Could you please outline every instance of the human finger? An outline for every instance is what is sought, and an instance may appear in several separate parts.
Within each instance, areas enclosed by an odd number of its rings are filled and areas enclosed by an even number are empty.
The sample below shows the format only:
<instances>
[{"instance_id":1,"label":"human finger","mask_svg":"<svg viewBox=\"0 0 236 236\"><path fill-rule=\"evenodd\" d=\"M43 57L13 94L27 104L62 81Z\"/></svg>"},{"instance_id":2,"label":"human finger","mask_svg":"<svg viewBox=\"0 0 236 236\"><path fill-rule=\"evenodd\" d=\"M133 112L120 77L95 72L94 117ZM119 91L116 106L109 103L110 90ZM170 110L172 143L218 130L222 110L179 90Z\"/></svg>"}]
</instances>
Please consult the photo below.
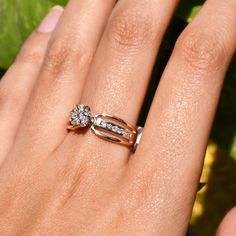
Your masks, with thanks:
<instances>
[{"instance_id":1,"label":"human finger","mask_svg":"<svg viewBox=\"0 0 236 236\"><path fill-rule=\"evenodd\" d=\"M0 107L0 131L2 135L0 137L0 163L1 163L11 147L14 141L24 111L37 78L47 47L51 34L57 23L61 15L63 8L56 6L48 14L37 29L32 34L24 44L20 52L12 66L8 70L2 79L0 85L1 106Z\"/></svg>"},{"instance_id":2,"label":"human finger","mask_svg":"<svg viewBox=\"0 0 236 236\"><path fill-rule=\"evenodd\" d=\"M71 109L79 100L91 61L95 52L108 17L116 0L110 0L105 2L100 0L91 0L85 1L71 0L66 7L62 16L51 38L42 68L38 80L36 84L20 128L18 137L16 141L16 146L22 147L28 142L35 140L42 151L47 153L57 148L64 139L67 133L68 114Z\"/></svg>"},{"instance_id":3,"label":"human finger","mask_svg":"<svg viewBox=\"0 0 236 236\"><path fill-rule=\"evenodd\" d=\"M195 196L203 162L207 143L219 97L225 74L236 48L236 16L234 12L236 8L236 2L232 0L223 1L217 0L208 0L198 15L186 29L180 37L176 45L172 56L162 77L147 119L141 143L134 158L130 161L129 172L133 183L138 183L146 188L145 196L148 200L142 209L152 208L150 217L157 223L152 222L153 226L163 222L168 222L168 224L160 224L159 233L162 232L168 235L183 235L186 230Z\"/></svg>"},{"instance_id":4,"label":"human finger","mask_svg":"<svg viewBox=\"0 0 236 236\"><path fill-rule=\"evenodd\" d=\"M92 64L87 81L82 94L81 102L90 106L93 114L100 113L106 113L119 117L132 124L136 124L137 118L144 98L154 62L163 37L174 10L178 1L154 0L148 2L144 1L121 0L117 4L112 13L100 43ZM101 165L111 165L110 170L116 169L125 164L130 153L130 149L119 145L115 145L100 139L90 132L87 132L86 135L80 136L69 135L69 140L79 144L83 143L86 149L86 143L92 144L93 149L98 149L102 151L92 157L100 160ZM101 167L101 170L105 168Z\"/></svg>"}]
</instances>

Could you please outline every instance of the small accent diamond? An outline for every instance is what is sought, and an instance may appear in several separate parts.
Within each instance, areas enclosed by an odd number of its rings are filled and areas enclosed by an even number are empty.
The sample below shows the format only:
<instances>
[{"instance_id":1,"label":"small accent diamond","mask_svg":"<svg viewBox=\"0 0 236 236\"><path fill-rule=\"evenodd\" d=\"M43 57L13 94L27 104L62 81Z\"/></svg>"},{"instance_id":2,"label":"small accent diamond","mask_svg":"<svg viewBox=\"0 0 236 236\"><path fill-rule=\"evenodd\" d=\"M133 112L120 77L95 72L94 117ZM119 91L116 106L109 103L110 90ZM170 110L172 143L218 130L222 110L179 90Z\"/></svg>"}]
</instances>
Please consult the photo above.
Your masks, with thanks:
<instances>
[{"instance_id":1,"label":"small accent diamond","mask_svg":"<svg viewBox=\"0 0 236 236\"><path fill-rule=\"evenodd\" d=\"M124 130L121 128L120 127L117 131L117 133L121 135L122 133L123 135Z\"/></svg>"},{"instance_id":2,"label":"small accent diamond","mask_svg":"<svg viewBox=\"0 0 236 236\"><path fill-rule=\"evenodd\" d=\"M130 138L132 135L126 130L124 130L123 133L123 135Z\"/></svg>"},{"instance_id":3,"label":"small accent diamond","mask_svg":"<svg viewBox=\"0 0 236 236\"><path fill-rule=\"evenodd\" d=\"M95 118L94 120L94 124L98 126L100 126L101 122L101 119L99 118Z\"/></svg>"},{"instance_id":4,"label":"small accent diamond","mask_svg":"<svg viewBox=\"0 0 236 236\"><path fill-rule=\"evenodd\" d=\"M113 132L117 132L118 131L118 127L117 126L113 126L112 129Z\"/></svg>"},{"instance_id":5,"label":"small accent diamond","mask_svg":"<svg viewBox=\"0 0 236 236\"><path fill-rule=\"evenodd\" d=\"M107 126L108 129L112 129L112 125L108 123Z\"/></svg>"},{"instance_id":6,"label":"small accent diamond","mask_svg":"<svg viewBox=\"0 0 236 236\"><path fill-rule=\"evenodd\" d=\"M101 123L101 127L106 128L107 124L105 121L102 121Z\"/></svg>"}]
</instances>

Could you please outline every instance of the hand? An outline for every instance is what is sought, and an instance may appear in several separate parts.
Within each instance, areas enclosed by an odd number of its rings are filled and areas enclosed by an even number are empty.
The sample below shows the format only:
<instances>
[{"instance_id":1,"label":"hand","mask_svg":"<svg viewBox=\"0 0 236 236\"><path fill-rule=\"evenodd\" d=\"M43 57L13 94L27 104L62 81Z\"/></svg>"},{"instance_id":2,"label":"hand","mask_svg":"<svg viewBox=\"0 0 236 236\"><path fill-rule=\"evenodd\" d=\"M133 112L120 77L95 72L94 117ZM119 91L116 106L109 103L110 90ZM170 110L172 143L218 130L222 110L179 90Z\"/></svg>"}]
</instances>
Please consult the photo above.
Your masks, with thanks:
<instances>
[{"instance_id":1,"label":"hand","mask_svg":"<svg viewBox=\"0 0 236 236\"><path fill-rule=\"evenodd\" d=\"M132 124L136 123L159 46L178 1L174 0L152 0L148 1L116 0L89 0L83 1L71 0L62 14L62 9L54 8L39 27L26 42L15 62L5 75L0 84L0 144L0 158L1 162L0 181L0 235L162 235L182 235L186 233L201 171L208 138L225 74L236 47L236 0L208 0L199 14L180 36L160 82L148 116L141 142L135 154L132 154L129 148L108 142L97 137L88 128L86 132L68 132L67 128L69 113L76 104L81 103L89 105L94 113L103 112L118 116ZM236 234L236 227L231 221L236 218L236 213L232 212L226 219L217 235Z\"/></svg>"}]
</instances>

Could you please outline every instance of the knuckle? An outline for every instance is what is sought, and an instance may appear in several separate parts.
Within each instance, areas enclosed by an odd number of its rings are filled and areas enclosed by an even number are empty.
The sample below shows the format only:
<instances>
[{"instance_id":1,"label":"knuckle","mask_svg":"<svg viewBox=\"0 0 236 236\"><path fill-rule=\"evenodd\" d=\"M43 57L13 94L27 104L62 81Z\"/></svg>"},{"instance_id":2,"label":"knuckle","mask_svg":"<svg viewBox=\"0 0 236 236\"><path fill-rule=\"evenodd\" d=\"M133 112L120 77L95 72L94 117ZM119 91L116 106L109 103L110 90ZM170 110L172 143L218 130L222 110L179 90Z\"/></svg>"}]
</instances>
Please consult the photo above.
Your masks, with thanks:
<instances>
[{"instance_id":1,"label":"knuckle","mask_svg":"<svg viewBox=\"0 0 236 236\"><path fill-rule=\"evenodd\" d=\"M20 82L23 78L21 77L24 77L24 73L21 72L25 72L25 67L18 63L14 62L0 81L0 109L3 110L6 108L9 112L10 109L20 109L25 100L28 99L29 93L30 95L30 90L29 86L19 86L23 84L16 82L7 80L14 78L15 72L18 71L17 78Z\"/></svg>"},{"instance_id":2,"label":"knuckle","mask_svg":"<svg viewBox=\"0 0 236 236\"><path fill-rule=\"evenodd\" d=\"M0 107L1 111L5 110L5 108L8 109L12 106L17 106L17 103L18 105L20 100L21 102L22 93L21 95L17 92L13 91L5 86L0 86Z\"/></svg>"},{"instance_id":3,"label":"knuckle","mask_svg":"<svg viewBox=\"0 0 236 236\"><path fill-rule=\"evenodd\" d=\"M85 62L87 62L90 57L90 55L89 50L85 50L85 47L84 47L80 44L67 40L54 40L51 44L51 45L48 51L45 59L43 68L44 72L48 73L53 76L56 76L71 69L71 68L75 63L78 67L79 66Z\"/></svg>"},{"instance_id":4,"label":"knuckle","mask_svg":"<svg viewBox=\"0 0 236 236\"><path fill-rule=\"evenodd\" d=\"M0 90L0 108L1 110L5 107L6 103L7 105L8 97L6 93L5 90L1 85Z\"/></svg>"},{"instance_id":5,"label":"knuckle","mask_svg":"<svg viewBox=\"0 0 236 236\"><path fill-rule=\"evenodd\" d=\"M108 33L108 37L113 47L119 50L136 49L141 47L145 45L152 34L152 24L151 17L144 14L143 12L139 11L128 12L121 9L124 11L118 11L112 18L109 25Z\"/></svg>"},{"instance_id":6,"label":"knuckle","mask_svg":"<svg viewBox=\"0 0 236 236\"><path fill-rule=\"evenodd\" d=\"M187 32L184 32L177 41L176 46L177 51L186 64L188 66L198 71L202 71L208 69L218 69L222 64L226 57L226 50L222 42L219 37L215 34L211 32L195 32L191 33Z\"/></svg>"},{"instance_id":7,"label":"knuckle","mask_svg":"<svg viewBox=\"0 0 236 236\"><path fill-rule=\"evenodd\" d=\"M24 45L16 59L17 62L29 64L38 65L42 62L43 58L43 51L41 46L32 46Z\"/></svg>"}]
</instances>

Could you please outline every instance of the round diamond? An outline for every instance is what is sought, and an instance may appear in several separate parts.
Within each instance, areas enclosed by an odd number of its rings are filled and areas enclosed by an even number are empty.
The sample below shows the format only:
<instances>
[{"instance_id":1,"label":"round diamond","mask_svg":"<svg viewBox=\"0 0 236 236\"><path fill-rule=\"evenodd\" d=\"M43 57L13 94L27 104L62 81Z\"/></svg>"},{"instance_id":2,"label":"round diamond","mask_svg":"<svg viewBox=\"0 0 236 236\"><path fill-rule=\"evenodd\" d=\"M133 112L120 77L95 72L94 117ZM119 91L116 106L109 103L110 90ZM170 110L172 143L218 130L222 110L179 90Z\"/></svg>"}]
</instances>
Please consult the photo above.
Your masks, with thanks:
<instances>
[{"instance_id":1,"label":"round diamond","mask_svg":"<svg viewBox=\"0 0 236 236\"><path fill-rule=\"evenodd\" d=\"M80 122L82 126L86 126L89 122L89 120L87 116L81 115L80 118Z\"/></svg>"},{"instance_id":2,"label":"round diamond","mask_svg":"<svg viewBox=\"0 0 236 236\"><path fill-rule=\"evenodd\" d=\"M107 124L106 121L102 120L104 119L98 118L94 118L94 120L90 121L95 125L103 128L107 128Z\"/></svg>"},{"instance_id":3,"label":"round diamond","mask_svg":"<svg viewBox=\"0 0 236 236\"><path fill-rule=\"evenodd\" d=\"M81 104L83 105L76 106L78 107L78 111L80 112L84 112L85 108L85 105Z\"/></svg>"},{"instance_id":4,"label":"round diamond","mask_svg":"<svg viewBox=\"0 0 236 236\"><path fill-rule=\"evenodd\" d=\"M100 119L102 118L96 118L94 122L96 124L94 125L100 126L102 120Z\"/></svg>"},{"instance_id":5,"label":"round diamond","mask_svg":"<svg viewBox=\"0 0 236 236\"><path fill-rule=\"evenodd\" d=\"M118 127L117 126L113 126L112 129L113 132L117 132L118 131Z\"/></svg>"},{"instance_id":6,"label":"round diamond","mask_svg":"<svg viewBox=\"0 0 236 236\"><path fill-rule=\"evenodd\" d=\"M102 121L101 124L102 127L105 128L106 128L107 125L105 121Z\"/></svg>"},{"instance_id":7,"label":"round diamond","mask_svg":"<svg viewBox=\"0 0 236 236\"><path fill-rule=\"evenodd\" d=\"M80 120L79 119L75 119L71 121L72 125L74 126L78 126L80 124Z\"/></svg>"},{"instance_id":8,"label":"round diamond","mask_svg":"<svg viewBox=\"0 0 236 236\"><path fill-rule=\"evenodd\" d=\"M111 124L107 124L107 128L110 129L112 129L112 125Z\"/></svg>"},{"instance_id":9,"label":"round diamond","mask_svg":"<svg viewBox=\"0 0 236 236\"><path fill-rule=\"evenodd\" d=\"M127 137L131 137L132 135L126 130L124 130L123 135Z\"/></svg>"},{"instance_id":10,"label":"round diamond","mask_svg":"<svg viewBox=\"0 0 236 236\"><path fill-rule=\"evenodd\" d=\"M120 128L120 129L117 130L118 135L119 134L123 134L123 132L124 130Z\"/></svg>"},{"instance_id":11,"label":"round diamond","mask_svg":"<svg viewBox=\"0 0 236 236\"><path fill-rule=\"evenodd\" d=\"M90 109L87 105L84 109L85 116L86 115L90 115L91 114Z\"/></svg>"}]
</instances>

